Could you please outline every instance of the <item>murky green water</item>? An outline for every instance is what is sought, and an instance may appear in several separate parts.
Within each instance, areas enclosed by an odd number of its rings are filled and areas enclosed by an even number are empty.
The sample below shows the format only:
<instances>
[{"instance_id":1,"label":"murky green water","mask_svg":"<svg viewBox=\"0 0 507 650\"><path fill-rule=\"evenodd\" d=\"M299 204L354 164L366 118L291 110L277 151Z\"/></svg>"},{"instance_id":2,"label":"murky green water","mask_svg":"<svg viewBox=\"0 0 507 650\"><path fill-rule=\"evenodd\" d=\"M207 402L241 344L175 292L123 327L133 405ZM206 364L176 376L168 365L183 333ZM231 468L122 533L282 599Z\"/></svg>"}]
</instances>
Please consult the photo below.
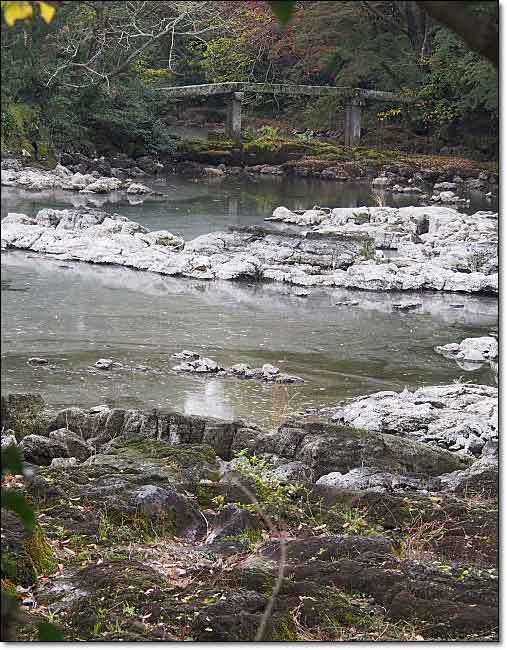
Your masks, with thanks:
<instances>
[{"instance_id":1,"label":"murky green water","mask_svg":"<svg viewBox=\"0 0 507 650\"><path fill-rule=\"evenodd\" d=\"M408 314L394 311L391 305L414 296L312 289L306 298L297 297L291 287L224 282L212 283L170 278L119 268L67 263L17 251L2 254L2 391L38 391L53 405L131 405L168 407L184 412L276 423L288 410L330 404L343 398L374 391L450 382L462 376L477 382L494 383L494 373L487 367L468 373L434 352L433 347L467 337L487 334L497 321L497 302L494 298L431 294L417 295L421 308ZM227 179L218 183L171 178L163 188L167 196L158 201L129 206L127 202L103 205L104 210L123 214L154 229L164 228L188 238L233 224L259 223L278 205L301 209L315 205L348 206L372 204L368 184L347 185L271 178L250 182ZM269 362L305 379L305 384L285 387L228 378L207 378L174 374L172 354L186 347L227 365L243 362L258 366ZM2 216L10 211L32 213L42 207L67 207L78 195L68 193L37 195L11 190L2 196ZM89 371L89 367L100 357L110 357L130 367L144 365L151 370ZM47 358L57 368L31 367L26 360L34 355ZM338 307L335 303L346 299L358 301L358 305ZM406 197L400 198L406 205L412 202Z\"/></svg>"}]
</instances>

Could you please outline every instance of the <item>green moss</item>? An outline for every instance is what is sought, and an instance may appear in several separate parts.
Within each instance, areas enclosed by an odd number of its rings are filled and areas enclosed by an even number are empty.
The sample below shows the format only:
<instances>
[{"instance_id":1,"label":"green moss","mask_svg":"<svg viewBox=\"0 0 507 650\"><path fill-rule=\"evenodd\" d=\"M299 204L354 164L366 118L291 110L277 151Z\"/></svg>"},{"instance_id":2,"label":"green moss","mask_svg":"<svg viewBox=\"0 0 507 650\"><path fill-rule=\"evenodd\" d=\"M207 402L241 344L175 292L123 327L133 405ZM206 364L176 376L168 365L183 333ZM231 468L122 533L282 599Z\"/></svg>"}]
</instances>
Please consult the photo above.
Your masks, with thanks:
<instances>
[{"instance_id":1,"label":"green moss","mask_svg":"<svg viewBox=\"0 0 507 650\"><path fill-rule=\"evenodd\" d=\"M262 532L260 529L245 529L240 533L236 535L228 536L224 537L223 540L233 541L246 542L252 547L259 543L263 541Z\"/></svg>"},{"instance_id":2,"label":"green moss","mask_svg":"<svg viewBox=\"0 0 507 650\"><path fill-rule=\"evenodd\" d=\"M300 641L304 640L299 635L293 619L291 616L285 616L274 623L274 627L269 640L274 641Z\"/></svg>"},{"instance_id":3,"label":"green moss","mask_svg":"<svg viewBox=\"0 0 507 650\"><path fill-rule=\"evenodd\" d=\"M175 535L176 527L175 516L173 512L161 513L156 517L151 517L139 509L132 514L108 512L102 511L99 516L98 532L97 533L99 541L109 544L112 542L121 543L127 543L142 540L147 542L162 538L171 537Z\"/></svg>"},{"instance_id":4,"label":"green moss","mask_svg":"<svg viewBox=\"0 0 507 650\"><path fill-rule=\"evenodd\" d=\"M32 560L36 571L40 575L49 574L55 571L58 565L52 546L48 542L43 530L38 525L35 530L24 542L25 549Z\"/></svg>"}]
</instances>

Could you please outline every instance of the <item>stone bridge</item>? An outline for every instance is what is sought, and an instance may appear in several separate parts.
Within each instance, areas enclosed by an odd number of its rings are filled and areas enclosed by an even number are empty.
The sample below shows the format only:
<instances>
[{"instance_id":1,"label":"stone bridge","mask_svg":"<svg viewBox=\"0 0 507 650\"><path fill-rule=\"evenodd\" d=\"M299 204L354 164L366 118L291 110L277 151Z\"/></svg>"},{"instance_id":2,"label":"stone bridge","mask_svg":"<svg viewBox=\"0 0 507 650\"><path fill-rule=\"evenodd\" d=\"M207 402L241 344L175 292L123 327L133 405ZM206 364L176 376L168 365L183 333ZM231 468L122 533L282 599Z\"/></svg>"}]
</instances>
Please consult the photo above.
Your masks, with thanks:
<instances>
[{"instance_id":1,"label":"stone bridge","mask_svg":"<svg viewBox=\"0 0 507 650\"><path fill-rule=\"evenodd\" d=\"M218 95L223 95L227 102L227 111L226 130L229 136L238 141L241 139L241 105L245 93L262 93L278 95L321 97L334 97L345 102L345 128L344 133L346 146L358 146L361 135L361 114L362 108L367 100L372 101L409 104L415 103L415 99L411 97L398 95L394 93L346 87L299 85L239 82L220 83L158 88L170 97L177 99L192 97L202 97Z\"/></svg>"}]
</instances>

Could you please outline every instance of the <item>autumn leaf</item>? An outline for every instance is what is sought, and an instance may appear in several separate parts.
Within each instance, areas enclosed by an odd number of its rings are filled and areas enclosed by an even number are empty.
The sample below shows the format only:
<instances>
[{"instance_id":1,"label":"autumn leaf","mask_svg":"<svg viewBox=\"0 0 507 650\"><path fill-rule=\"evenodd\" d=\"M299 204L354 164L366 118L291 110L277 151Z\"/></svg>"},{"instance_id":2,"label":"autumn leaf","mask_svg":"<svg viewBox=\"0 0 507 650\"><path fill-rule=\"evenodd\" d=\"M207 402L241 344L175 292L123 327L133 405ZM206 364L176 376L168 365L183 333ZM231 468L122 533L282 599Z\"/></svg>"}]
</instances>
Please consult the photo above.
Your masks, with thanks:
<instances>
[{"instance_id":1,"label":"autumn leaf","mask_svg":"<svg viewBox=\"0 0 507 650\"><path fill-rule=\"evenodd\" d=\"M1 4L3 11L6 24L11 27L19 20L31 19L33 15L33 2L2 0ZM42 19L48 24L52 21L56 12L55 6L48 2L38 1L39 8Z\"/></svg>"},{"instance_id":2,"label":"autumn leaf","mask_svg":"<svg viewBox=\"0 0 507 650\"><path fill-rule=\"evenodd\" d=\"M15 24L17 20L24 20L31 17L33 13L33 9L30 2L20 1L2 1L1 5L4 12L4 19L8 26L11 27Z\"/></svg>"},{"instance_id":3,"label":"autumn leaf","mask_svg":"<svg viewBox=\"0 0 507 650\"><path fill-rule=\"evenodd\" d=\"M41 15L44 21L48 24L53 20L56 10L54 6L47 2L40 1L38 2L39 6Z\"/></svg>"}]
</instances>

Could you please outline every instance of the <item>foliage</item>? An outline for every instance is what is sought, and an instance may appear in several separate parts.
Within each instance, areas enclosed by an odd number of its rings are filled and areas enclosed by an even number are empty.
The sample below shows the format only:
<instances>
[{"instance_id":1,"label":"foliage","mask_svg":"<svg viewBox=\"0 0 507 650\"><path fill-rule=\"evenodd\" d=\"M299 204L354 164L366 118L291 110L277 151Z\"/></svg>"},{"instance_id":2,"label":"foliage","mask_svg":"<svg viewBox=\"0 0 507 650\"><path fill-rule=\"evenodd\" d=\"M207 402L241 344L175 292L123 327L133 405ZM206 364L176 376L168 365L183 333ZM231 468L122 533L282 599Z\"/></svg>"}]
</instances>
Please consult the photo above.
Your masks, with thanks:
<instances>
[{"instance_id":1,"label":"foliage","mask_svg":"<svg viewBox=\"0 0 507 650\"><path fill-rule=\"evenodd\" d=\"M13 512L21 519L28 530L33 530L35 523L35 515L33 509L28 503L25 497L19 491L9 488L2 488L1 497L1 507ZM22 464L20 452L16 447L11 446L1 452L1 465L2 481L7 473L22 474Z\"/></svg>"},{"instance_id":2,"label":"foliage","mask_svg":"<svg viewBox=\"0 0 507 650\"><path fill-rule=\"evenodd\" d=\"M37 555L34 559L37 568L42 571L49 570L56 568L51 548L40 529L36 527L35 512L22 493L10 488L2 487L1 498L2 507L15 513L25 525L26 529L34 533L27 539L32 551L36 551ZM20 475L24 472L20 451L12 446L2 450L1 455L1 469L2 483L8 475ZM14 620L18 617L18 608L16 596L10 592L8 583L2 579L2 625L4 625L4 618ZM63 636L61 631L49 622L40 622L38 628L38 640L43 641L63 641ZM5 554L2 552L2 574L4 569ZM7 637L2 640L11 640ZM5 631L10 635L10 630Z\"/></svg>"},{"instance_id":3,"label":"foliage","mask_svg":"<svg viewBox=\"0 0 507 650\"><path fill-rule=\"evenodd\" d=\"M56 11L55 7L51 3L42 1L34 2L2 0L1 4L6 24L11 27L19 20L23 20L32 18L34 5L38 6L41 16L46 23L50 23L55 15Z\"/></svg>"},{"instance_id":4,"label":"foliage","mask_svg":"<svg viewBox=\"0 0 507 650\"><path fill-rule=\"evenodd\" d=\"M349 86L407 93L421 100L417 107L380 107L365 128L378 128L380 124L398 124L406 131L431 138L437 150L444 144L478 146L477 141L496 143L498 110L496 68L467 48L450 30L422 18L417 3L308 1L268 3L250 0L243 2L88 2L59 3L54 20L17 20L12 28L2 24L2 147L33 150L35 143L61 150L77 146L90 152L124 151L136 155L173 152L174 142L167 129L177 110L158 88L176 85L237 81ZM247 94L244 104L248 113L283 119L298 126L320 129L344 114L340 103L323 98L308 102L306 98ZM469 2L470 10L494 16L494 2ZM5 14L8 5L28 5L34 15L44 3L1 3ZM202 103L208 107L223 106L221 99L206 98ZM285 21L290 8L292 18L281 28L277 17ZM489 145L490 156L496 151Z\"/></svg>"},{"instance_id":5,"label":"foliage","mask_svg":"<svg viewBox=\"0 0 507 650\"><path fill-rule=\"evenodd\" d=\"M267 459L254 455L248 455L248 450L242 450L237 454L235 467L246 479L251 481L255 487L255 492L262 511L278 523L288 519L293 513L294 498L300 487L296 485L284 484L269 471L274 468ZM257 510L255 505L251 504L244 506L255 514Z\"/></svg>"},{"instance_id":6,"label":"foliage","mask_svg":"<svg viewBox=\"0 0 507 650\"><path fill-rule=\"evenodd\" d=\"M251 63L247 53L238 49L236 39L228 37L222 37L209 42L203 54L203 59L202 66L207 78L213 82L247 81L250 73Z\"/></svg>"}]
</instances>

